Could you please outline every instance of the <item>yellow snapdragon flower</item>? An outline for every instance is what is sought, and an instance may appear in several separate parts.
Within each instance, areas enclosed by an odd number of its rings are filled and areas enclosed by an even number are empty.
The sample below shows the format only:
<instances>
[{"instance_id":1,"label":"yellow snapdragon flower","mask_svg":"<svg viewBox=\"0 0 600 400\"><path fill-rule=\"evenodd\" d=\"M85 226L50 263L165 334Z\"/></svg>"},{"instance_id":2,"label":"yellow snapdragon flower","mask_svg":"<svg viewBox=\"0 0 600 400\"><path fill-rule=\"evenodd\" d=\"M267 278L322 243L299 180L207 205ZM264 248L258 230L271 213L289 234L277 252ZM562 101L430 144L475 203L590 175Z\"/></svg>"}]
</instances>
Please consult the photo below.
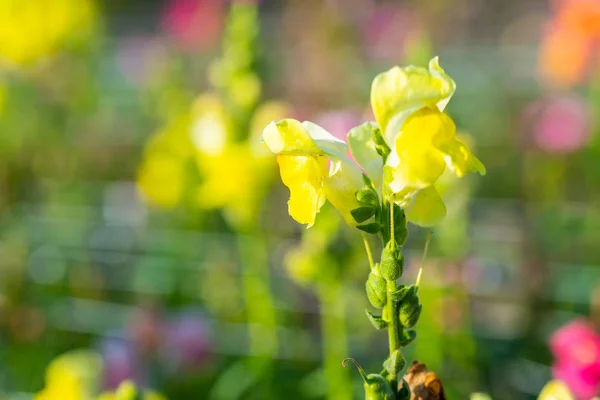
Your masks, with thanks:
<instances>
[{"instance_id":1,"label":"yellow snapdragon flower","mask_svg":"<svg viewBox=\"0 0 600 400\"><path fill-rule=\"evenodd\" d=\"M93 400L93 393L96 389L102 366L102 362L99 354L84 350L79 350L64 354L53 360L47 368L45 381L46 385L43 390L34 396L33 400Z\"/></svg>"},{"instance_id":2,"label":"yellow snapdragon flower","mask_svg":"<svg viewBox=\"0 0 600 400\"><path fill-rule=\"evenodd\" d=\"M20 66L31 64L44 57L51 55L70 43L80 40L95 25L96 15L96 8L93 0L1 0L0 5L0 62Z\"/></svg>"},{"instance_id":3,"label":"yellow snapdragon flower","mask_svg":"<svg viewBox=\"0 0 600 400\"><path fill-rule=\"evenodd\" d=\"M444 217L447 210L435 184L447 168L460 178L470 172L485 174L485 167L471 152L466 144L457 138L455 124L444 110L455 90L455 82L440 68L437 57L430 61L429 68L411 66L403 68L395 67L377 76L372 83L371 102L376 122L368 122L352 129L348 134L348 143L354 159L386 201L392 200L405 210L407 220L423 226L438 224ZM355 198L356 192L366 186L361 180L361 170L345 156L347 144L333 137L321 128L309 122L300 123L294 120L283 120L266 126L262 140L277 157L283 182L290 188L289 212L292 217L301 223L312 225L316 215L326 198L340 211L349 224L357 225L350 212L358 207ZM384 143L374 141L377 135Z\"/></svg>"},{"instance_id":4,"label":"yellow snapdragon flower","mask_svg":"<svg viewBox=\"0 0 600 400\"><path fill-rule=\"evenodd\" d=\"M273 122L267 126L263 132L263 141L269 149L276 154L283 183L290 189L289 212L292 217L301 224L313 225L317 214L327 198L338 211L350 225L357 225L349 211L359 206L354 194L364 185L360 169L346 156L347 150L346 143L336 138L316 124L306 121L302 123L292 119L285 119L278 122Z\"/></svg>"},{"instance_id":5,"label":"yellow snapdragon flower","mask_svg":"<svg viewBox=\"0 0 600 400\"><path fill-rule=\"evenodd\" d=\"M445 214L445 207L441 198L434 185L447 167L459 178L470 172L478 172L484 176L485 166L474 156L466 145L456 137L456 126L444 110L455 90L455 82L440 68L437 57L431 60L428 69L420 67L410 66L403 68L395 67L377 76L373 82L371 92L371 101L374 114L383 136L391 151L386 161L386 166L390 171L387 184L395 196L395 201L406 210L408 219L422 225L432 225L438 223Z\"/></svg>"}]
</instances>

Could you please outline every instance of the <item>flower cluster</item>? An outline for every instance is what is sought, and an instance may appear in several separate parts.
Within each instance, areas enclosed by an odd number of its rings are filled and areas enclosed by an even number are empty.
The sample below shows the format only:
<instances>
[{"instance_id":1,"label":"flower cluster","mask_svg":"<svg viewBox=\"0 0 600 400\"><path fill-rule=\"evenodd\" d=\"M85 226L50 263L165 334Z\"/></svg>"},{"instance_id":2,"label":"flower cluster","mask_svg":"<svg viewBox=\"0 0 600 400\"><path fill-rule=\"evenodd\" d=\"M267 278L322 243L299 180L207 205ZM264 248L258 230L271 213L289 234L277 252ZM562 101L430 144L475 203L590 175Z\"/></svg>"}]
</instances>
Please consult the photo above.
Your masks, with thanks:
<instances>
[{"instance_id":1,"label":"flower cluster","mask_svg":"<svg viewBox=\"0 0 600 400\"><path fill-rule=\"evenodd\" d=\"M358 220L356 209L366 211L356 195L366 184L376 190L379 195L393 201L405 210L407 218L414 223L424 226L434 225L442 220L446 213L445 204L434 186L447 167L459 178L470 172L485 174L485 167L457 137L455 123L443 110L455 91L455 83L438 64L438 58L430 60L429 68L410 66L403 68L395 67L379 75L374 79L371 90L371 103L376 122L368 122L349 130L347 143L338 139L314 123L286 119L271 123L264 129L262 138L267 147L276 154L283 183L290 189L289 214L300 223L312 226L321 207L327 199L342 215L349 224L355 226L374 215L362 212ZM349 146L353 161L346 155Z\"/></svg>"}]
</instances>

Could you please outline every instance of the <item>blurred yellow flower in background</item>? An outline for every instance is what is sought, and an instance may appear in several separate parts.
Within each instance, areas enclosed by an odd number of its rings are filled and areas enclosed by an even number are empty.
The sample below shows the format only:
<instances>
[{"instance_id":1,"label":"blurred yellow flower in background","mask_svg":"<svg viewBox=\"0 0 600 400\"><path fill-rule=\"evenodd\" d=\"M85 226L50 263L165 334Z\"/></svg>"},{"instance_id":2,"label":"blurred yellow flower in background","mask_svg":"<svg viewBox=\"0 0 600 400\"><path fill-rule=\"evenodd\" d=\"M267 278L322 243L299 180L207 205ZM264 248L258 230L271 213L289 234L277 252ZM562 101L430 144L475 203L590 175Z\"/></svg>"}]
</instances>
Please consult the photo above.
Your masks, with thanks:
<instances>
[{"instance_id":1,"label":"blurred yellow flower in background","mask_svg":"<svg viewBox=\"0 0 600 400\"><path fill-rule=\"evenodd\" d=\"M95 3L91 0L26 0L1 0L0 5L0 62L20 66L31 64L58 51L63 47L81 42L96 24L97 13Z\"/></svg>"},{"instance_id":2,"label":"blurred yellow flower in background","mask_svg":"<svg viewBox=\"0 0 600 400\"><path fill-rule=\"evenodd\" d=\"M102 369L102 361L100 356L93 352L85 350L77 350L62 355L54 359L47 368L44 389L34 396L33 400L89 400L93 399L93 393L97 390L99 379Z\"/></svg>"},{"instance_id":3,"label":"blurred yellow flower in background","mask_svg":"<svg viewBox=\"0 0 600 400\"><path fill-rule=\"evenodd\" d=\"M268 122L290 112L286 103L274 101L267 102L257 108L249 123L248 132L235 131L235 122L222 100L216 94L206 93L198 96L191 108L190 113L169 124L153 136L146 145L144 158L138 174L138 186L146 198L151 204L164 208L172 208L182 203L189 192L192 202L202 209L222 209L229 220L238 226L247 226L252 223L262 202L262 197L274 175L275 163L270 154L258 141L261 127Z\"/></svg>"},{"instance_id":4,"label":"blurred yellow flower in background","mask_svg":"<svg viewBox=\"0 0 600 400\"><path fill-rule=\"evenodd\" d=\"M538 400L575 400L575 398L572 394L569 389L562 381L556 380L552 380L546 384L539 395Z\"/></svg>"},{"instance_id":5,"label":"blurred yellow flower in background","mask_svg":"<svg viewBox=\"0 0 600 400\"><path fill-rule=\"evenodd\" d=\"M187 182L186 170L184 161L192 155L192 148L189 135L186 135L189 125L189 118L186 116L170 122L162 129L152 136L146 145L143 161L138 172L138 187L150 203L162 208L174 208L179 204L185 193Z\"/></svg>"},{"instance_id":6,"label":"blurred yellow flower in background","mask_svg":"<svg viewBox=\"0 0 600 400\"><path fill-rule=\"evenodd\" d=\"M135 385L130 381L125 381L113 392L109 392L101 394L96 400L134 400L138 399L143 400L167 400L164 396L156 392L150 391L144 391L142 395L143 396L139 396L139 392Z\"/></svg>"}]
</instances>

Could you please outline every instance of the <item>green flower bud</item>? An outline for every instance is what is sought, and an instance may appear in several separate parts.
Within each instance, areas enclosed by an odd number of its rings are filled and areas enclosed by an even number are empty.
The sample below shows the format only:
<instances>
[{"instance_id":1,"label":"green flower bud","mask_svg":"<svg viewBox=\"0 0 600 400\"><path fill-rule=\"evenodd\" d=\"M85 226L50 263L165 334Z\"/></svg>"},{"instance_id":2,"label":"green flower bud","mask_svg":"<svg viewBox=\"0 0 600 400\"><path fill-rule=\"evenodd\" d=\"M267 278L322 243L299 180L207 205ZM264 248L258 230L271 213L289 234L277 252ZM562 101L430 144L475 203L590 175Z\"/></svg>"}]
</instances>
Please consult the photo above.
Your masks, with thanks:
<instances>
[{"instance_id":1,"label":"green flower bud","mask_svg":"<svg viewBox=\"0 0 600 400\"><path fill-rule=\"evenodd\" d=\"M408 291L403 298L400 304L399 311L399 318L402 325L406 328L411 328L415 326L420 316L422 310L422 306L419 302L416 285L415 287L414 285L409 287Z\"/></svg>"},{"instance_id":2,"label":"green flower bud","mask_svg":"<svg viewBox=\"0 0 600 400\"><path fill-rule=\"evenodd\" d=\"M379 270L379 266L377 264L369 275L368 279L366 283L366 289L367 295L371 303L375 307L382 308L386 303L386 282L384 278L380 276Z\"/></svg>"},{"instance_id":3,"label":"green flower bud","mask_svg":"<svg viewBox=\"0 0 600 400\"><path fill-rule=\"evenodd\" d=\"M395 393L390 384L384 377L378 374L371 374L367 375L359 364L353 358L347 358L341 363L346 368L345 362L349 360L355 364L364 382L365 398L367 400L395 400Z\"/></svg>"},{"instance_id":4,"label":"green flower bud","mask_svg":"<svg viewBox=\"0 0 600 400\"><path fill-rule=\"evenodd\" d=\"M388 381L382 376L378 374L370 374L367 376L367 380L364 384L365 394L365 400L395 400L395 394L390 385Z\"/></svg>"},{"instance_id":5,"label":"green flower bud","mask_svg":"<svg viewBox=\"0 0 600 400\"><path fill-rule=\"evenodd\" d=\"M380 269L382 275L385 279L395 281L402 275L403 271L404 261L403 256L395 242L389 241L382 251L381 258L381 265Z\"/></svg>"},{"instance_id":6,"label":"green flower bud","mask_svg":"<svg viewBox=\"0 0 600 400\"><path fill-rule=\"evenodd\" d=\"M355 196L360 205L366 206L377 207L379 206L379 198L377 193L372 187L368 187L357 191Z\"/></svg>"}]
</instances>

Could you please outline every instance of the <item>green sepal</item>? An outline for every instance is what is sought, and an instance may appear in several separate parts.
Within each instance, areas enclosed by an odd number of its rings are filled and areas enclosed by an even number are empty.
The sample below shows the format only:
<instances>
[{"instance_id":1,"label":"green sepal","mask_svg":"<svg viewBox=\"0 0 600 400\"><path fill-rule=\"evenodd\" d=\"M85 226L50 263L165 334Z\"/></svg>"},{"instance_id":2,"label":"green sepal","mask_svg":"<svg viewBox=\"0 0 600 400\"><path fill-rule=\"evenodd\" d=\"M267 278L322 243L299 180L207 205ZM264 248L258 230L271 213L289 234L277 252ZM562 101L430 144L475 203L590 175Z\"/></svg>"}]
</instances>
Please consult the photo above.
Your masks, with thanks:
<instances>
[{"instance_id":1,"label":"green sepal","mask_svg":"<svg viewBox=\"0 0 600 400\"><path fill-rule=\"evenodd\" d=\"M372 189L374 186L371 179L365 174L362 174L362 179L364 183L367 187Z\"/></svg>"},{"instance_id":2,"label":"green sepal","mask_svg":"<svg viewBox=\"0 0 600 400\"><path fill-rule=\"evenodd\" d=\"M410 286L400 285L398 289L390 293L390 298L391 296L392 301L399 303L400 303L409 291Z\"/></svg>"},{"instance_id":3,"label":"green sepal","mask_svg":"<svg viewBox=\"0 0 600 400\"><path fill-rule=\"evenodd\" d=\"M417 332L414 330L403 330L402 337L401 337L399 342L401 347L405 347L409 345L411 342L415 340L417 336Z\"/></svg>"},{"instance_id":4,"label":"green sepal","mask_svg":"<svg viewBox=\"0 0 600 400\"><path fill-rule=\"evenodd\" d=\"M379 205L379 197L376 191L372 187L368 187L363 189L358 190L355 195L356 199L361 205L365 206L369 206L377 208Z\"/></svg>"},{"instance_id":5,"label":"green sepal","mask_svg":"<svg viewBox=\"0 0 600 400\"><path fill-rule=\"evenodd\" d=\"M372 234L376 234L382 231L382 227L380 224L376 222L366 224L362 225L358 225L355 227L365 232Z\"/></svg>"},{"instance_id":6,"label":"green sepal","mask_svg":"<svg viewBox=\"0 0 600 400\"><path fill-rule=\"evenodd\" d=\"M366 290L369 300L374 307L381 308L386 304L386 282L384 278L380 276L379 265L377 264L369 275L366 284Z\"/></svg>"},{"instance_id":7,"label":"green sepal","mask_svg":"<svg viewBox=\"0 0 600 400\"><path fill-rule=\"evenodd\" d=\"M382 316L379 316L372 313L368 310L365 310L366 313L369 320L374 327L379 330L386 328L388 326L388 322L383 319Z\"/></svg>"},{"instance_id":8,"label":"green sepal","mask_svg":"<svg viewBox=\"0 0 600 400\"><path fill-rule=\"evenodd\" d=\"M383 159L384 163L391 152L390 148L385 141L379 127L375 127L372 131L373 137L375 144L375 148L377 152Z\"/></svg>"},{"instance_id":9,"label":"green sepal","mask_svg":"<svg viewBox=\"0 0 600 400\"><path fill-rule=\"evenodd\" d=\"M393 352L386 360L383 364L383 366L388 372L390 376L395 377L400 373L405 366L406 362L402 354L400 349Z\"/></svg>"},{"instance_id":10,"label":"green sepal","mask_svg":"<svg viewBox=\"0 0 600 400\"><path fill-rule=\"evenodd\" d=\"M404 210L396 204L394 206L394 233L395 239L399 246L403 246L406 241L408 235L408 231L407 222Z\"/></svg>"},{"instance_id":11,"label":"green sepal","mask_svg":"<svg viewBox=\"0 0 600 400\"><path fill-rule=\"evenodd\" d=\"M407 222L404 210L396 204L394 204L394 238L397 243L399 247L402 247L406 241L408 234ZM384 202L382 213L383 219L382 223L386 226L390 226L390 206L389 202ZM382 232L384 244L385 243L389 242L391 238L390 236L390 232L386 230L387 231ZM383 198L386 198L385 194Z\"/></svg>"},{"instance_id":12,"label":"green sepal","mask_svg":"<svg viewBox=\"0 0 600 400\"><path fill-rule=\"evenodd\" d=\"M402 254L400 250L395 242L390 240L386 245L382 251L381 258L381 264L380 269L382 275L385 279L395 281L403 274L404 259Z\"/></svg>"},{"instance_id":13,"label":"green sepal","mask_svg":"<svg viewBox=\"0 0 600 400\"><path fill-rule=\"evenodd\" d=\"M369 219L374 216L376 212L376 208L371 206L362 206L351 210L351 214L354 219L357 223L361 223Z\"/></svg>"},{"instance_id":14,"label":"green sepal","mask_svg":"<svg viewBox=\"0 0 600 400\"><path fill-rule=\"evenodd\" d=\"M399 318L402 325L406 328L411 328L415 326L420 316L422 310L422 306L419 302L417 291L417 287L414 285L409 286L407 291L400 302L399 313Z\"/></svg>"}]
</instances>

